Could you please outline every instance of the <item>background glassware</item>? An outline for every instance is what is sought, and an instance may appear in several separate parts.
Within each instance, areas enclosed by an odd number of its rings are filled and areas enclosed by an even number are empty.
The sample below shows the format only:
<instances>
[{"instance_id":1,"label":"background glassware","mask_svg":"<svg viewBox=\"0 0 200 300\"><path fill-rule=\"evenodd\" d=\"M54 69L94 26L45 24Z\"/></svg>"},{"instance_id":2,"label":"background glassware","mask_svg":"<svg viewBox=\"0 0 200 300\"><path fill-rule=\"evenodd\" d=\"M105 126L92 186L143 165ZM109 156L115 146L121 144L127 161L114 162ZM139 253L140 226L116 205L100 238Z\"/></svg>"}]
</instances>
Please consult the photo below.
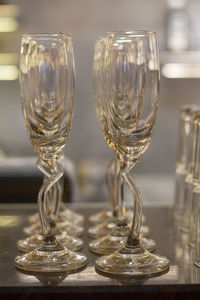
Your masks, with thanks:
<instances>
[{"instance_id":1,"label":"background glassware","mask_svg":"<svg viewBox=\"0 0 200 300\"><path fill-rule=\"evenodd\" d=\"M196 105L185 105L181 107L180 112L180 121L178 139L177 159L176 162L176 177L175 194L175 198L173 208L173 216L175 220L179 221L179 226L185 227L184 225L182 226L183 217L186 207L186 198L187 191L185 189L185 183L186 177L188 173L192 173L191 166L192 168L192 158L193 134L194 130L193 123L193 119L198 112L200 108Z\"/></svg>"},{"instance_id":2,"label":"background glassware","mask_svg":"<svg viewBox=\"0 0 200 300\"><path fill-rule=\"evenodd\" d=\"M196 214L195 223L195 228L193 227L196 233L196 235L195 240L196 238L195 245L195 265L198 267L200 267L200 182L198 182L198 185L194 188L194 192L196 195L197 196L195 200L195 216Z\"/></svg>"},{"instance_id":3,"label":"background glassware","mask_svg":"<svg viewBox=\"0 0 200 300\"><path fill-rule=\"evenodd\" d=\"M136 31L127 36L123 35L108 39L105 48L104 59L103 63L105 68L103 73L104 79L104 88L105 94L99 109L103 119L103 134L109 145L115 152L118 157L118 162L119 169L117 175L116 188L118 203L122 203L124 183L128 186L132 194L134 205L133 219L131 229L128 238L121 248L116 252L108 256L104 256L96 261L95 265L97 269L104 273L114 274L134 277L141 276L147 276L161 273L169 267L169 261L165 258L151 254L141 246L139 235L141 223L142 211L142 199L138 188L129 174L130 169L135 165L150 144L152 133L155 123L158 101L159 77L159 67L156 36L154 32ZM119 211L119 217L121 217L121 211Z\"/></svg>"},{"instance_id":4,"label":"background glassware","mask_svg":"<svg viewBox=\"0 0 200 300\"><path fill-rule=\"evenodd\" d=\"M58 158L64 147L71 127L73 111L74 95L74 63L73 52L70 35L58 34L32 34L28 35L23 35L21 51L20 76L20 82L23 114L26 128L30 138L34 150L39 154L40 160L45 168L49 170L49 177L47 181L43 183L38 195L38 200L39 214L42 228L43 240L39 247L27 254L15 257L15 263L17 267L28 271L51 272L74 270L81 268L87 263L87 259L84 255L80 255L70 251L61 244L55 237L55 224L49 217L47 212L48 206L48 194L63 175L63 170Z\"/></svg>"},{"instance_id":5,"label":"background glassware","mask_svg":"<svg viewBox=\"0 0 200 300\"><path fill-rule=\"evenodd\" d=\"M186 219L187 217L187 222L189 229L189 245L193 247L197 247L197 252L199 251L198 238L199 232L198 223L199 215L200 193L200 110L196 115L196 116L193 122L194 123L193 142L193 153L192 168L192 173L189 173L187 177L189 177L187 185L188 184L189 185L188 192L189 190L188 195L186 208L187 210L185 216ZM198 258L198 256L195 257Z\"/></svg>"},{"instance_id":6,"label":"background glassware","mask_svg":"<svg viewBox=\"0 0 200 300\"><path fill-rule=\"evenodd\" d=\"M192 110L190 114L191 116L190 127L190 138L188 141L190 144L190 158L188 159L187 172L185 176L185 182L183 188L183 200L182 198L183 205L182 214L180 218L179 224L179 228L186 233L190 232L190 226L192 226L193 218L193 210L195 205L194 203L197 197L197 193L193 191L197 185L199 178L198 169L199 161L198 163L199 157L199 150L198 146L199 138L199 130L198 126L200 114L200 108L195 108L197 109Z\"/></svg>"}]
</instances>

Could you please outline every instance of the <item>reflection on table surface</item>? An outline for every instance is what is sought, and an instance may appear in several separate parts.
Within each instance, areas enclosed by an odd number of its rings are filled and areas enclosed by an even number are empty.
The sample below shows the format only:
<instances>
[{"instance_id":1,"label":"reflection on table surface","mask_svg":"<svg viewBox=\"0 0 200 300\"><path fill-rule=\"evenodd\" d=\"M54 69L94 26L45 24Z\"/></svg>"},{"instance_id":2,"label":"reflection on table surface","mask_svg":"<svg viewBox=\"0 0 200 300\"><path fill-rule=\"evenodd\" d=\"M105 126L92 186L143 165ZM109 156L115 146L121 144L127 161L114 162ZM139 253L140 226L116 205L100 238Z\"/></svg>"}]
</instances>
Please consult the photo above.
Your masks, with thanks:
<instances>
[{"instance_id":1,"label":"reflection on table surface","mask_svg":"<svg viewBox=\"0 0 200 300\"><path fill-rule=\"evenodd\" d=\"M88 216L103 208L102 204L83 203L79 204L70 204L76 211L84 214L86 218L85 224L84 243L84 248L83 252L88 256L88 266L80 272L71 274L64 273L60 274L50 274L46 275L40 274L28 274L18 271L14 266L14 258L18 253L16 245L17 240L22 237L22 229L26 222L27 216L35 211L34 205L0 205L0 238L1 242L0 263L0 289L4 287L23 287L46 286L64 286L73 289L78 286L85 289L89 288L106 287L111 290L117 286L122 289L128 286L131 291L136 291L136 287L141 290L146 286L153 290L158 284L163 290L170 288L177 290L181 290L183 285L189 290L194 288L200 291L200 275L200 269L194 266L193 259L193 254L187 243L187 236L181 233L173 222L170 207L164 207L151 206L144 209L145 214L147 219L146 223L150 228L150 237L156 240L157 245L157 249L156 253L166 256L170 259L170 268L169 272L161 276L144 280L140 280L113 278L104 277L96 273L94 266L94 259L99 256L89 252L88 247L88 243L89 239L87 235L87 230L89 225L87 220Z\"/></svg>"}]
</instances>

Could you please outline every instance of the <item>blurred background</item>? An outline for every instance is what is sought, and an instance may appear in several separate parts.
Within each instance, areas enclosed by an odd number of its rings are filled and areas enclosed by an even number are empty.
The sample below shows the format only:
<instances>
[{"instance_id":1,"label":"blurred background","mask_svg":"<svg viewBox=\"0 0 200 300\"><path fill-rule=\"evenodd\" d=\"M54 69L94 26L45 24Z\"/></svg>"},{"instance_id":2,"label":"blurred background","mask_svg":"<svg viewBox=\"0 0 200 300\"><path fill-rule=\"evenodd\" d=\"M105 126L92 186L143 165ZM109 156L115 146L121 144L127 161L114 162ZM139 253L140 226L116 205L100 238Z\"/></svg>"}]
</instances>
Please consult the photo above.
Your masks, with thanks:
<instances>
[{"instance_id":1,"label":"blurred background","mask_svg":"<svg viewBox=\"0 0 200 300\"><path fill-rule=\"evenodd\" d=\"M106 31L121 30L150 29L157 32L159 44L161 68L161 80L160 99L157 123L151 144L149 148L133 171L137 174L140 182L146 182L146 186L152 186L152 180L159 182L161 175L164 180L158 184L169 193L168 188L172 181L175 168L176 149L180 104L199 103L200 83L200 0L194 0L83 0L28 0L0 1L0 145L2 166L1 170L5 171L4 158L16 157L20 158L29 157L35 155L26 134L22 117L18 78L18 71L21 34L39 32L68 32L72 34L75 55L76 73L76 96L75 109L71 133L65 150L66 156L72 160L77 168L79 178L88 177L94 180L97 173L103 178L104 167L113 154L102 137L96 118L95 107L93 99L92 81L93 46L97 37L104 35ZM171 188L168 198L172 197L173 192ZM18 163L18 172L21 168L21 163Z\"/></svg>"}]
</instances>

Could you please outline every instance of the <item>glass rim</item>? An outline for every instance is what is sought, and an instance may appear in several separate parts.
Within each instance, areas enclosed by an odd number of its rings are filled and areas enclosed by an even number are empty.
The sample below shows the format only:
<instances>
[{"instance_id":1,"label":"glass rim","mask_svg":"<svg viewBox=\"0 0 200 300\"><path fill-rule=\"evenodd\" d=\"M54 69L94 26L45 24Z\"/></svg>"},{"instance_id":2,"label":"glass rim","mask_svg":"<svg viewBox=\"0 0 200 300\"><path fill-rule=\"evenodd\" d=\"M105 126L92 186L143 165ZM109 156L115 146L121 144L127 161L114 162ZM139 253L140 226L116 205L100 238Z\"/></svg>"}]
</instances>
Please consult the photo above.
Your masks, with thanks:
<instances>
[{"instance_id":1,"label":"glass rim","mask_svg":"<svg viewBox=\"0 0 200 300\"><path fill-rule=\"evenodd\" d=\"M138 34L140 38L141 37L144 37L154 35L156 35L156 32L155 31L147 30L130 30L122 31L118 30L120 31L111 31L106 33L106 37L109 37L109 35L113 35L112 34L117 36L118 35L133 35L134 38L134 34L136 38Z\"/></svg>"},{"instance_id":2,"label":"glass rim","mask_svg":"<svg viewBox=\"0 0 200 300\"><path fill-rule=\"evenodd\" d=\"M67 37L71 37L71 34L69 33L65 33L60 32L56 33L26 33L22 34L22 38L33 38L31 37L38 38L45 38L43 37L50 38L54 38Z\"/></svg>"}]
</instances>

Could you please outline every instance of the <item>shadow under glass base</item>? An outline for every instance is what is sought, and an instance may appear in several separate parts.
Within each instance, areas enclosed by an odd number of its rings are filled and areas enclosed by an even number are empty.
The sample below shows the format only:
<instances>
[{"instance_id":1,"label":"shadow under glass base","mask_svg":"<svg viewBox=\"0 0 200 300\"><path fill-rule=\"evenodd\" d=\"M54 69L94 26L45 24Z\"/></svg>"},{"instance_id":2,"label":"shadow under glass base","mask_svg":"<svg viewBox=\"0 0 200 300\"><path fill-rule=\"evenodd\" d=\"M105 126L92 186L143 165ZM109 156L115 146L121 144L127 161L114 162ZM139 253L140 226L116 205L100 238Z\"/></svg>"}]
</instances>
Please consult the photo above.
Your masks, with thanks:
<instances>
[{"instance_id":1,"label":"shadow under glass base","mask_svg":"<svg viewBox=\"0 0 200 300\"><path fill-rule=\"evenodd\" d=\"M15 264L17 268L27 271L36 272L63 272L75 270L79 270L87 264L87 260L86 256L75 253L68 250L67 248L61 247L61 249L57 249L49 251L43 250L38 248L26 254L15 257Z\"/></svg>"},{"instance_id":2,"label":"shadow under glass base","mask_svg":"<svg viewBox=\"0 0 200 300\"><path fill-rule=\"evenodd\" d=\"M83 235L83 231L84 231L83 227L79 226L73 224L68 221L64 221L64 222L57 223L58 230L59 229L61 232L65 232L69 235L75 237L79 237ZM40 234L41 232L41 226L40 222L39 222L27 227L25 227L23 228L23 232L26 237L32 236L32 235L36 234Z\"/></svg>"},{"instance_id":3,"label":"shadow under glass base","mask_svg":"<svg viewBox=\"0 0 200 300\"><path fill-rule=\"evenodd\" d=\"M100 239L92 241L93 242L89 243L89 248L91 252L98 254L110 254L120 249L124 244L126 242L127 236L122 237L116 236L108 235ZM146 249L151 252L155 250L156 249L156 245L155 241L151 239L147 239L142 237L140 237L140 242L142 246Z\"/></svg>"},{"instance_id":4,"label":"shadow under glass base","mask_svg":"<svg viewBox=\"0 0 200 300\"><path fill-rule=\"evenodd\" d=\"M43 240L43 236L40 234L36 234L32 236L31 236L17 242L17 246L18 248L21 252L25 252L27 253L34 250L35 248L39 247L41 243ZM83 242L81 239L72 237L67 235L63 233L56 235L57 240L65 247L70 250L73 251L78 251L82 249L83 247Z\"/></svg>"},{"instance_id":5,"label":"shadow under glass base","mask_svg":"<svg viewBox=\"0 0 200 300\"><path fill-rule=\"evenodd\" d=\"M110 255L103 256L95 261L95 265L96 269L100 271L103 274L109 274L116 275L124 277L139 278L154 276L158 275L169 269L169 261L167 258L153 254L141 247L135 249L131 249L124 245L116 252Z\"/></svg>"}]
</instances>

